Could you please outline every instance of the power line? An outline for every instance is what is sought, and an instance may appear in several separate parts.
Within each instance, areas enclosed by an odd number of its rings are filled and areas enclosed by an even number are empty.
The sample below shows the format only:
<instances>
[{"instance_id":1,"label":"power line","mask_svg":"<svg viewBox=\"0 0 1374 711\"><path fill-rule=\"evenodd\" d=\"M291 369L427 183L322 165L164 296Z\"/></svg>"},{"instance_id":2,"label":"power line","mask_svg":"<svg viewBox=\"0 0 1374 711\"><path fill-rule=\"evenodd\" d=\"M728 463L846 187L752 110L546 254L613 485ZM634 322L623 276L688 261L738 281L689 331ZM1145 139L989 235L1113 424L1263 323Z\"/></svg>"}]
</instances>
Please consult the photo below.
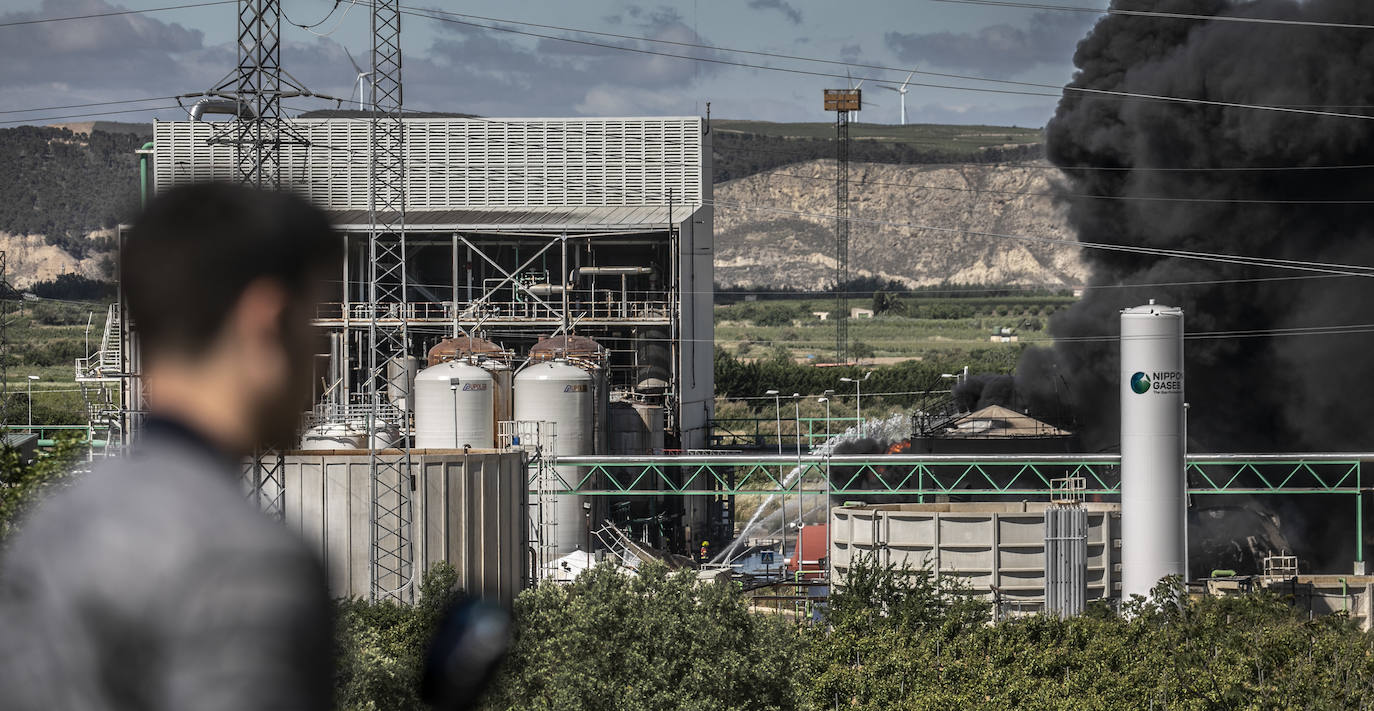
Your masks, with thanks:
<instances>
[{"instance_id":1,"label":"power line","mask_svg":"<svg viewBox=\"0 0 1374 711\"><path fill-rule=\"evenodd\" d=\"M944 3L1007 7L1087 13L1159 18L1250 23L1342 29L1374 29L1374 25L1346 23L1293 20L1205 14L1199 14L1105 8L1094 8L1022 2L1007 0L931 0Z\"/></svg>"},{"instance_id":2,"label":"power line","mask_svg":"<svg viewBox=\"0 0 1374 711\"><path fill-rule=\"evenodd\" d=\"M897 163L881 161L859 161L880 165L908 166L918 168L963 167L987 167L1006 166L1026 169L1068 172L1081 171L1126 172L1174 172L1197 173L1220 172L1266 172L1374 169L1374 164L1326 165L1183 167L1117 166L1059 166L1031 161L1000 160L996 161L971 161L955 162L945 161ZM728 151L773 154L797 158L798 152L741 145L729 146ZM713 127L714 131L721 133L737 133L781 140L795 140L796 137L758 133ZM819 156L792 161L792 163L833 160L829 158ZM827 136L804 137L807 141L829 142L835 140ZM903 145L918 149L918 145L894 140L893 145ZM1016 145L1023 147L1042 145L1039 141ZM722 146L713 143L713 150L727 152ZM776 168L768 168L749 175L759 175Z\"/></svg>"},{"instance_id":3,"label":"power line","mask_svg":"<svg viewBox=\"0 0 1374 711\"><path fill-rule=\"evenodd\" d=\"M879 181L861 180L857 184L931 190L1014 196L1085 199L1090 200L1115 200L1202 203L1243 204L1325 205L1361 205L1374 204L1374 200L1314 200L1174 197L1160 196L1135 196L1097 195L1082 193L1061 193L1038 191L1033 192L911 184L895 183ZM830 182L833 178L819 176L807 176L789 173L771 172L767 175L805 180Z\"/></svg>"},{"instance_id":4,"label":"power line","mask_svg":"<svg viewBox=\"0 0 1374 711\"><path fill-rule=\"evenodd\" d=\"M1219 253L1088 242L1074 240L999 233L952 227L943 227L861 218L850 216L849 221L871 225L985 237L1108 251L1114 251L1201 261L1217 262L1251 266L1286 269L1344 276L1374 277L1374 267L1367 266L1269 258ZM836 219L834 215L716 200L704 201L715 206L830 220Z\"/></svg>"},{"instance_id":5,"label":"power line","mask_svg":"<svg viewBox=\"0 0 1374 711\"><path fill-rule=\"evenodd\" d=\"M27 25L118 16L132 15L171 10L203 7L230 4L237 4L238 0L217 0L209 2L205 2L136 10L127 10L60 17L44 18L0 23L0 28Z\"/></svg>"},{"instance_id":6,"label":"power line","mask_svg":"<svg viewBox=\"0 0 1374 711\"><path fill-rule=\"evenodd\" d=\"M63 110L75 108L84 108L88 107L113 105L154 101L175 100L178 96L160 96L146 98L84 103L22 109L0 110L0 114L30 113L42 111Z\"/></svg>"},{"instance_id":7,"label":"power line","mask_svg":"<svg viewBox=\"0 0 1374 711\"><path fill-rule=\"evenodd\" d=\"M1135 100L1172 102L1185 104L1272 111L1308 115L1365 120L1374 120L1374 115L1315 110L1296 106L1250 104L1235 102L1170 96L1073 86L1062 86L960 75L916 71L917 73L1012 85L1055 89L1055 93L1008 89L999 89L917 82L909 82L910 85L964 91L1020 95L1059 97L1064 92L1073 92ZM421 11L406 9L402 13L432 20L464 25L487 30L619 51L770 71L839 79L871 81L878 83L893 83L878 77L860 77L851 75L763 65L717 58L694 56L583 40L461 20L430 13L443 11ZM692 45L700 48L726 52L733 50L705 45ZM559 28L565 31L598 34L570 28ZM501 22L523 25L530 24L515 21L495 20ZM639 41L652 42L657 40L639 37ZM888 67L887 71L907 71ZM790 58L790 55L774 55L780 58ZM802 61L832 61L806 59Z\"/></svg>"},{"instance_id":8,"label":"power line","mask_svg":"<svg viewBox=\"0 0 1374 711\"><path fill-rule=\"evenodd\" d=\"M104 111L43 117L32 117L21 119L12 119L0 121L0 125L9 124L21 124L47 122L61 119L103 116L114 114L149 112L172 110L178 110L185 111L184 107L174 106L151 107L119 110Z\"/></svg>"}]
</instances>

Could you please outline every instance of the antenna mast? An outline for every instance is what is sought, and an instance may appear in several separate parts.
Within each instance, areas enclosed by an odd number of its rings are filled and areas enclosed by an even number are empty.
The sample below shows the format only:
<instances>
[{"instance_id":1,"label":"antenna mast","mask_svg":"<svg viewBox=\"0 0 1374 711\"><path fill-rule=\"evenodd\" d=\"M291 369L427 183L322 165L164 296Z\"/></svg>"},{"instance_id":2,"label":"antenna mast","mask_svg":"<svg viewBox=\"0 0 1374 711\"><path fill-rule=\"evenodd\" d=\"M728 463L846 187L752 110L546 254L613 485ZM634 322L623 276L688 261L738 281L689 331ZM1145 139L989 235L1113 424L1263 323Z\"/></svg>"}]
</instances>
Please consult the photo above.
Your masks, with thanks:
<instances>
[{"instance_id":1,"label":"antenna mast","mask_svg":"<svg viewBox=\"0 0 1374 711\"><path fill-rule=\"evenodd\" d=\"M824 110L836 112L837 157L836 176L836 319L836 363L848 362L848 300L845 290L849 281L848 255L849 231L848 205L849 171L849 112L860 110L862 103L860 88L824 90Z\"/></svg>"}]
</instances>

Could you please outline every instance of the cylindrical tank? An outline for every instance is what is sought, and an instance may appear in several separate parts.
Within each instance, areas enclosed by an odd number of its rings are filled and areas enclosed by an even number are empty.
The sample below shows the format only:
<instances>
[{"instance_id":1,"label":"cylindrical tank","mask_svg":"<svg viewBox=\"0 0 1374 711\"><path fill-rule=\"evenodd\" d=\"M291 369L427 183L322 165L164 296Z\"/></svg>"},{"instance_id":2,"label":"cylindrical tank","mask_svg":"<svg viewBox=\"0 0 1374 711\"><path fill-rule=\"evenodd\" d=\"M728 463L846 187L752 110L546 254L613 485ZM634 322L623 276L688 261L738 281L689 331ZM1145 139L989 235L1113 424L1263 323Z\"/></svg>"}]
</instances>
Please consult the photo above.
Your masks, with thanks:
<instances>
[{"instance_id":1,"label":"cylindrical tank","mask_svg":"<svg viewBox=\"0 0 1374 711\"><path fill-rule=\"evenodd\" d=\"M301 449L308 451L343 450L362 449L366 433L355 430L344 423L326 423L309 429L303 435Z\"/></svg>"},{"instance_id":2,"label":"cylindrical tank","mask_svg":"<svg viewBox=\"0 0 1374 711\"><path fill-rule=\"evenodd\" d=\"M1138 594L1144 596L1165 576L1186 574L1186 514L1183 310L1151 303L1121 311L1121 375L1120 398L1121 428L1122 574L1122 600Z\"/></svg>"},{"instance_id":3,"label":"cylindrical tank","mask_svg":"<svg viewBox=\"0 0 1374 711\"><path fill-rule=\"evenodd\" d=\"M491 374L485 369L464 361L449 361L425 369L417 375L415 389L415 411L416 449L457 449L466 446L482 449L494 448L494 407L495 383Z\"/></svg>"},{"instance_id":4,"label":"cylindrical tank","mask_svg":"<svg viewBox=\"0 0 1374 711\"><path fill-rule=\"evenodd\" d=\"M608 424L609 384L606 367L607 350L592 338L576 335L559 335L540 339L530 348L530 359L535 362L557 359L565 359L589 372L593 378L592 389L594 403L591 446L587 454L601 454L608 451L609 428Z\"/></svg>"},{"instance_id":5,"label":"cylindrical tank","mask_svg":"<svg viewBox=\"0 0 1374 711\"><path fill-rule=\"evenodd\" d=\"M513 372L509 364L502 361L486 360L477 364L490 373L494 382L494 395L493 399L494 411L494 418L496 422L513 420Z\"/></svg>"},{"instance_id":6,"label":"cylindrical tank","mask_svg":"<svg viewBox=\"0 0 1374 711\"><path fill-rule=\"evenodd\" d=\"M661 405L652 405L621 400L612 400L609 406L610 443L608 453L619 455L644 454L660 454L664 446L664 413Z\"/></svg>"},{"instance_id":7,"label":"cylindrical tank","mask_svg":"<svg viewBox=\"0 0 1374 711\"><path fill-rule=\"evenodd\" d=\"M635 403L634 408L643 422L647 435L648 454L662 454L665 444L665 412L663 406L640 403Z\"/></svg>"},{"instance_id":8,"label":"cylindrical tank","mask_svg":"<svg viewBox=\"0 0 1374 711\"><path fill-rule=\"evenodd\" d=\"M609 444L609 453L615 455L624 455L647 454L649 449L648 434L643 421L631 402L614 400L609 403L609 415L608 419L610 427Z\"/></svg>"},{"instance_id":9,"label":"cylindrical tank","mask_svg":"<svg viewBox=\"0 0 1374 711\"><path fill-rule=\"evenodd\" d=\"M415 379L419 369L419 359L413 356L407 355L393 358L387 363L387 377L388 399L391 404L403 410L413 409L413 397L409 400L411 407L407 405L407 396L414 388Z\"/></svg>"},{"instance_id":10,"label":"cylindrical tank","mask_svg":"<svg viewBox=\"0 0 1374 711\"><path fill-rule=\"evenodd\" d=\"M561 359L532 363L520 371L514 378L514 418L518 420L555 422L557 430L556 451L557 456L593 454L593 378L588 372ZM552 524L554 548L559 556L586 546L586 524L581 495L556 496L555 509ZM562 490L578 484L582 475L579 467L561 466L556 468L557 476L538 482L542 490Z\"/></svg>"}]
</instances>

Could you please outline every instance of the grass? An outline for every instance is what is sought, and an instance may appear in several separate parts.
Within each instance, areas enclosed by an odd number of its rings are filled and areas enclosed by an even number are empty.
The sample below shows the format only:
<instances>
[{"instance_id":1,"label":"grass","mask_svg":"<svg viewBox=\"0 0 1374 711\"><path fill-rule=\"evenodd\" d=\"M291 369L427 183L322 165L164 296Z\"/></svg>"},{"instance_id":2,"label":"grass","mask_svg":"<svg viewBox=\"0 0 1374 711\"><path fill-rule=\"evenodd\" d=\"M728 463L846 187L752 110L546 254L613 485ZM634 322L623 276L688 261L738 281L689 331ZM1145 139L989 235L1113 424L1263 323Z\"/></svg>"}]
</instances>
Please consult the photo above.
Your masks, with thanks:
<instances>
[{"instance_id":1,"label":"grass","mask_svg":"<svg viewBox=\"0 0 1374 711\"><path fill-rule=\"evenodd\" d=\"M1040 143L1044 141L1043 129L978 125L961 126L955 125L909 124L904 126L850 121L850 139L904 144L917 148L972 153L986 147ZM834 123L777 123L760 121L712 119L712 130L778 137L831 139L835 134ZM876 118L887 118L890 112L885 105L882 109L871 110L865 115Z\"/></svg>"},{"instance_id":2,"label":"grass","mask_svg":"<svg viewBox=\"0 0 1374 711\"><path fill-rule=\"evenodd\" d=\"M18 424L27 423L29 407L26 398L31 387L33 399L33 420L35 424L84 424L86 420L85 405L75 380L74 359L86 354L87 320L93 311L90 334L92 348L98 348L103 326L105 307L101 305L58 302L10 302L7 310L9 350L5 383L10 396L5 415L8 422ZM28 375L40 376L30 387Z\"/></svg>"}]
</instances>

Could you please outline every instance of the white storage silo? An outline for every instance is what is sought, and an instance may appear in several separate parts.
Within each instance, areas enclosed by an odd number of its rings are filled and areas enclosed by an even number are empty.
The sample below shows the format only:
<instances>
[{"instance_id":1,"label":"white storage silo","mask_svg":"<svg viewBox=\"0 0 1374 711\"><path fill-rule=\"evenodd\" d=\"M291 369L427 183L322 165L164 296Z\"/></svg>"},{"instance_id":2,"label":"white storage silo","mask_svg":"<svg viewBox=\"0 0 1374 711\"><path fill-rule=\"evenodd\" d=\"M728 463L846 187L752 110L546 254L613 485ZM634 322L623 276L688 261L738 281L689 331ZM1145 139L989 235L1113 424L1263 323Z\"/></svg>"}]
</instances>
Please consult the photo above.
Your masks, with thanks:
<instances>
[{"instance_id":1,"label":"white storage silo","mask_svg":"<svg viewBox=\"0 0 1374 711\"><path fill-rule=\"evenodd\" d=\"M387 362L387 396L389 403L403 410L413 410L414 397L407 399L407 395L413 390L421 359L410 355L394 357Z\"/></svg>"},{"instance_id":2,"label":"white storage silo","mask_svg":"<svg viewBox=\"0 0 1374 711\"><path fill-rule=\"evenodd\" d=\"M449 361L424 369L415 378L415 447L422 449L457 449L467 446L480 449L494 448L494 425L493 414L495 390L493 377L487 370L463 361Z\"/></svg>"},{"instance_id":3,"label":"white storage silo","mask_svg":"<svg viewBox=\"0 0 1374 711\"><path fill-rule=\"evenodd\" d=\"M1120 392L1121 434L1122 570L1122 600L1136 594L1144 596L1166 575L1186 575L1186 519L1185 443L1183 352L1183 310L1151 303L1121 311L1121 381Z\"/></svg>"},{"instance_id":4,"label":"white storage silo","mask_svg":"<svg viewBox=\"0 0 1374 711\"><path fill-rule=\"evenodd\" d=\"M520 371L514 378L514 418L518 420L555 422L557 427L556 454L562 456L593 454L594 378L588 372L561 359L532 363ZM554 547L559 556L586 547L586 524L581 495L565 495L556 497L553 533ZM560 466L556 468L558 478L540 482L540 488L554 490L566 489L580 481L582 474L579 467Z\"/></svg>"}]
</instances>

